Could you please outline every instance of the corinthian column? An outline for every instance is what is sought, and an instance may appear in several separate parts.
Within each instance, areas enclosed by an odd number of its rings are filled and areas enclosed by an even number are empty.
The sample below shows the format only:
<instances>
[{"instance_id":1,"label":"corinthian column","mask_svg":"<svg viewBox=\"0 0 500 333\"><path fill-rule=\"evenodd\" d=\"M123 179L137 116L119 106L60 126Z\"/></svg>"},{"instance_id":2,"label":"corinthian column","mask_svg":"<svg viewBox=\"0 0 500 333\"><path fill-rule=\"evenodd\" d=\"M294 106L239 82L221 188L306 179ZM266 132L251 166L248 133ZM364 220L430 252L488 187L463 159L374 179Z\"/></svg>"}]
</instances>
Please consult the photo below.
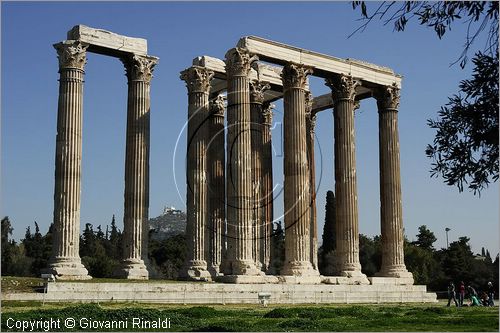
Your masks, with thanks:
<instances>
[{"instance_id":1,"label":"corinthian column","mask_svg":"<svg viewBox=\"0 0 500 333\"><path fill-rule=\"evenodd\" d=\"M263 135L262 134L262 105L264 101L264 91L270 89L270 85L266 83L257 81L250 82L250 95L251 131L252 164L253 214L253 226L252 230L253 236L253 258L258 269L262 269L264 260L263 256L264 252L262 248L262 238L265 232L263 229L265 225L265 220L262 198L263 191L262 174Z\"/></svg>"},{"instance_id":2,"label":"corinthian column","mask_svg":"<svg viewBox=\"0 0 500 333\"><path fill-rule=\"evenodd\" d=\"M273 230L273 174L271 130L272 124L272 111L275 106L270 103L264 103L262 107L262 114L261 118L262 124L261 128L262 140L262 154L261 165L262 187L261 197L262 207L263 225L261 239L261 257L264 272L272 273L272 269L271 264L272 260L271 255L271 237Z\"/></svg>"},{"instance_id":3,"label":"corinthian column","mask_svg":"<svg viewBox=\"0 0 500 333\"><path fill-rule=\"evenodd\" d=\"M57 51L59 60L59 71L60 75L55 163L54 217L53 250L48 266L44 271L56 275L58 279L78 280L90 279L87 269L82 265L79 253L80 213L82 138L82 115L84 66L86 62L86 53L87 45L78 41L69 40L53 45Z\"/></svg>"},{"instance_id":4,"label":"corinthian column","mask_svg":"<svg viewBox=\"0 0 500 333\"><path fill-rule=\"evenodd\" d=\"M381 221L382 259L381 269L376 276L405 278L405 283L413 284L412 274L407 271L404 260L404 242L402 212L400 164L398 124L399 89L395 84L391 86L385 87L378 91L376 95L379 114L379 143L380 165L380 187Z\"/></svg>"},{"instance_id":5,"label":"corinthian column","mask_svg":"<svg viewBox=\"0 0 500 333\"><path fill-rule=\"evenodd\" d=\"M316 118L316 113L312 113L312 95L308 90L306 93L306 125L307 147L307 156L309 163L310 189L310 236L311 262L314 269L318 269L318 256L317 249L318 251L317 229L316 206L315 168L315 157L314 142Z\"/></svg>"},{"instance_id":6,"label":"corinthian column","mask_svg":"<svg viewBox=\"0 0 500 333\"><path fill-rule=\"evenodd\" d=\"M208 135L209 127L209 98L210 82L214 73L203 67L193 66L181 73L181 79L185 81L188 89L189 103L188 108L187 155L186 165L187 171L187 225L186 232L188 251L185 266L181 274L185 278L197 280L205 280L211 278L207 269L207 265L209 245L208 218L208 198L207 194L208 186L208 170L207 151L209 140Z\"/></svg>"},{"instance_id":7,"label":"corinthian column","mask_svg":"<svg viewBox=\"0 0 500 333\"><path fill-rule=\"evenodd\" d=\"M145 56L132 55L122 59L125 66L128 83L127 124L125 163L124 219L124 257L120 274L128 279L148 279L149 275L144 260L147 255L147 249L149 194L149 147L150 109L150 83L154 66L157 64L158 58Z\"/></svg>"},{"instance_id":8,"label":"corinthian column","mask_svg":"<svg viewBox=\"0 0 500 333\"><path fill-rule=\"evenodd\" d=\"M231 240L228 247L228 257L230 264L230 275L259 275L260 270L256 267L252 252L253 241L252 230L253 222L252 217L253 204L251 142L250 124L249 85L248 75L251 64L258 59L250 55L244 48L233 48L226 53L227 93L228 102L227 109L227 124L228 128L226 145L228 158L227 175L227 220L228 236Z\"/></svg>"},{"instance_id":9,"label":"corinthian column","mask_svg":"<svg viewBox=\"0 0 500 333\"><path fill-rule=\"evenodd\" d=\"M359 262L359 237L358 214L357 184L355 154L355 133L354 129L355 89L359 83L350 76L341 74L326 80L326 84L332 89L332 95L334 106L334 132L335 140L334 144L335 160L335 184L336 206L335 214L336 224L336 241L338 260L337 270L340 275L350 277L359 277L366 283L366 276L361 273L361 266Z\"/></svg>"},{"instance_id":10,"label":"corinthian column","mask_svg":"<svg viewBox=\"0 0 500 333\"><path fill-rule=\"evenodd\" d=\"M314 269L311 262L310 235L311 231L310 208L310 179L307 152L306 119L306 102L305 98L307 77L313 71L302 65L289 63L284 66L281 76L283 81L284 97L284 152L284 206L285 214L284 218L286 230L285 239L285 262L281 275L308 276L320 274Z\"/></svg>"},{"instance_id":11,"label":"corinthian column","mask_svg":"<svg viewBox=\"0 0 500 333\"><path fill-rule=\"evenodd\" d=\"M217 276L221 270L220 267L222 260L222 255L225 242L223 238L225 227L225 174L224 125L225 101L224 96L220 95L210 103L210 126L208 154L210 182L209 183L209 203L210 219L209 223L210 241L209 252L210 258L208 267L212 276Z\"/></svg>"}]
</instances>

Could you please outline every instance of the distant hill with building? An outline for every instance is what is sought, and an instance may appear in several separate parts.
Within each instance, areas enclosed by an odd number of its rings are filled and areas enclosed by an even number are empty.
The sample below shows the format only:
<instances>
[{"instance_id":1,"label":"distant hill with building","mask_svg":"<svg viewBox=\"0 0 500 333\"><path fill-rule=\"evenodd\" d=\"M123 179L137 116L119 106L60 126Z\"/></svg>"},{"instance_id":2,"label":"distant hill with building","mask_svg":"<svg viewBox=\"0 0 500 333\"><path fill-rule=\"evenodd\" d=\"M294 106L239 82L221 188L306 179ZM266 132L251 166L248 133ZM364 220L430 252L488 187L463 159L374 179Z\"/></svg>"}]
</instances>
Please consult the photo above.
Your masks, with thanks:
<instances>
[{"instance_id":1,"label":"distant hill with building","mask_svg":"<svg viewBox=\"0 0 500 333\"><path fill-rule=\"evenodd\" d=\"M161 215L154 218L149 219L149 224L151 232L150 235L151 238L161 240L178 234L185 233L186 229L186 216L185 212L174 207L169 207L165 206L163 211Z\"/></svg>"}]
</instances>

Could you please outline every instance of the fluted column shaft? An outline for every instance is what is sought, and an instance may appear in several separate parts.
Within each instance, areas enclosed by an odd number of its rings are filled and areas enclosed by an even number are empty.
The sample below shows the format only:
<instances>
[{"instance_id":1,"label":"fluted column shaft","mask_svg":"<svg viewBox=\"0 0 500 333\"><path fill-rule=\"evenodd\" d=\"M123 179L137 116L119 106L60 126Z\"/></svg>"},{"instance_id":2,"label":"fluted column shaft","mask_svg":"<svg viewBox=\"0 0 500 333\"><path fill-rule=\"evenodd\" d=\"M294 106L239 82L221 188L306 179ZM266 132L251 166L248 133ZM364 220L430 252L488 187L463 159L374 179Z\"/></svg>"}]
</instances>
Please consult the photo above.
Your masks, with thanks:
<instances>
[{"instance_id":1,"label":"fluted column shaft","mask_svg":"<svg viewBox=\"0 0 500 333\"><path fill-rule=\"evenodd\" d=\"M184 269L181 273L182 277L193 279L208 279L210 275L207 269L208 252L209 248L208 199L208 170L207 151L209 140L208 134L210 129L209 110L209 96L210 82L213 76L213 72L198 66L193 66L181 73L181 79L185 81L188 89L188 116L186 174L187 182L187 225L186 232L188 252Z\"/></svg>"},{"instance_id":2,"label":"fluted column shaft","mask_svg":"<svg viewBox=\"0 0 500 333\"><path fill-rule=\"evenodd\" d=\"M310 179L307 152L305 89L308 75L313 71L301 65L287 63L283 69L282 76L284 95L284 149L284 206L285 214L284 218L286 230L285 239L285 261L281 275L313 275L319 273L313 269L311 262L310 235Z\"/></svg>"},{"instance_id":3,"label":"fluted column shaft","mask_svg":"<svg viewBox=\"0 0 500 333\"><path fill-rule=\"evenodd\" d=\"M257 59L250 56L246 50L239 48L233 48L226 53L227 93L228 104L227 109L227 124L228 128L226 146L228 150L227 155L227 219L228 237L232 239L229 243L228 252L230 267L230 275L258 275L260 271L256 268L252 253L253 241L252 233L253 203L251 146L249 84L248 75L251 63Z\"/></svg>"},{"instance_id":4,"label":"fluted column shaft","mask_svg":"<svg viewBox=\"0 0 500 333\"><path fill-rule=\"evenodd\" d=\"M150 133L150 84L153 69L157 62L158 58L132 55L122 59L126 69L128 84L127 120L126 141L125 168L124 213L124 253L123 272L124 276L130 279L147 279L149 275L144 260L147 256L148 217L149 199L149 155Z\"/></svg>"},{"instance_id":5,"label":"fluted column shaft","mask_svg":"<svg viewBox=\"0 0 500 333\"><path fill-rule=\"evenodd\" d=\"M270 273L272 260L271 255L271 237L273 230L273 174L271 130L272 122L272 111L274 105L266 102L262 107L262 115L261 119L262 123L262 157L261 162L262 190L261 195L262 209L263 225L261 239L261 258L264 271Z\"/></svg>"},{"instance_id":6,"label":"fluted column shaft","mask_svg":"<svg viewBox=\"0 0 500 333\"><path fill-rule=\"evenodd\" d=\"M262 116L262 105L264 101L264 91L270 88L270 85L263 82L255 81L250 82L250 92L251 144L252 152L251 157L252 161L253 205L253 226L252 230L253 236L253 258L258 269L263 269L264 249L262 249L265 223L265 219L262 198L263 192L262 173L263 175L262 162L263 153Z\"/></svg>"},{"instance_id":7,"label":"fluted column shaft","mask_svg":"<svg viewBox=\"0 0 500 333\"><path fill-rule=\"evenodd\" d=\"M60 74L55 164L54 217L53 249L48 268L43 271L56 275L60 279L89 279L88 272L82 264L79 253L80 215L81 179L83 100L83 90L84 66L86 62L86 50L88 45L75 41L70 40L54 45L58 53Z\"/></svg>"},{"instance_id":8,"label":"fluted column shaft","mask_svg":"<svg viewBox=\"0 0 500 333\"><path fill-rule=\"evenodd\" d=\"M381 271L376 275L391 277L411 277L412 275L406 269L404 258L404 240L402 214L400 163L398 123L399 88L395 85L384 88L377 95L379 114L380 191L382 258Z\"/></svg>"},{"instance_id":9,"label":"fluted column shaft","mask_svg":"<svg viewBox=\"0 0 500 333\"><path fill-rule=\"evenodd\" d=\"M310 92L307 92L306 97L306 124L307 146L307 156L309 163L310 187L310 237L311 261L313 268L318 269L318 251L317 228L316 205L315 166L315 155L314 142L316 118L316 114L312 112L312 96Z\"/></svg>"},{"instance_id":10,"label":"fluted column shaft","mask_svg":"<svg viewBox=\"0 0 500 333\"><path fill-rule=\"evenodd\" d=\"M222 261L222 256L224 245L224 241L223 237L225 230L225 157L224 142L225 138L224 125L225 101L223 96L220 95L210 103L210 126L208 154L209 168L209 175L210 179L208 192L209 196L210 225L209 228L210 236L209 257L209 270L213 277L219 274Z\"/></svg>"},{"instance_id":11,"label":"fluted column shaft","mask_svg":"<svg viewBox=\"0 0 500 333\"><path fill-rule=\"evenodd\" d=\"M355 89L358 84L352 77L345 75L337 75L327 80L327 84L332 90L332 95L334 103L334 134L335 140L334 145L335 165L336 227L336 238L338 261L337 272L345 276L361 275L361 268L359 260L359 238L357 184L355 153L354 108Z\"/></svg>"}]
</instances>

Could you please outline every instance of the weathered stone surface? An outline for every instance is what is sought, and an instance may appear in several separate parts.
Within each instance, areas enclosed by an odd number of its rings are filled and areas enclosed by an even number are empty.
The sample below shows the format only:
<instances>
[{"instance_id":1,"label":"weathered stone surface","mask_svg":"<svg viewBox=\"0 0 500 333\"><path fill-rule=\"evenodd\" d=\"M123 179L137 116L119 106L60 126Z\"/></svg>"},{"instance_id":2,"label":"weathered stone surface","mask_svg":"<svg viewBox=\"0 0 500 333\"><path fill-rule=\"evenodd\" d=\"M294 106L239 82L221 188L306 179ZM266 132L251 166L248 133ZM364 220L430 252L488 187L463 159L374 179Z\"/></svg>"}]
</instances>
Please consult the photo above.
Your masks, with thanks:
<instances>
[{"instance_id":1,"label":"weathered stone surface","mask_svg":"<svg viewBox=\"0 0 500 333\"><path fill-rule=\"evenodd\" d=\"M407 271L404 260L404 242L402 212L401 185L400 164L398 122L399 89L395 84L381 89L376 96L379 112L379 145L380 167L380 185L382 256L382 262L381 269L376 276L403 278L407 280L412 280L412 274Z\"/></svg>"},{"instance_id":2,"label":"weathered stone surface","mask_svg":"<svg viewBox=\"0 0 500 333\"><path fill-rule=\"evenodd\" d=\"M318 270L313 267L311 257L311 240L310 236L311 230L310 199L310 178L307 151L306 118L306 101L305 97L307 77L312 71L308 68L300 65L289 63L283 68L282 75L284 90L284 128L288 129L284 133L284 199L285 241L285 262L281 274L293 276L319 276Z\"/></svg>"},{"instance_id":3,"label":"weathered stone surface","mask_svg":"<svg viewBox=\"0 0 500 333\"><path fill-rule=\"evenodd\" d=\"M130 279L148 279L149 275L145 262L147 258L147 249L149 228L147 228L149 201L149 152L150 144L149 140L150 134L150 82L152 78L152 73L158 59L154 57L147 57L131 55L126 58L122 58L126 70L128 81L127 123L125 167L124 216L124 255L123 266L117 275Z\"/></svg>"},{"instance_id":4,"label":"weathered stone surface","mask_svg":"<svg viewBox=\"0 0 500 333\"><path fill-rule=\"evenodd\" d=\"M129 37L117 34L106 30L93 28L83 25L77 25L67 32L67 38L71 40L77 40L91 45L97 53L103 53L112 56L121 56L125 53L130 53L140 55L147 55L147 39Z\"/></svg>"},{"instance_id":5,"label":"weathered stone surface","mask_svg":"<svg viewBox=\"0 0 500 333\"><path fill-rule=\"evenodd\" d=\"M359 235L357 189L356 165L355 156L354 107L355 88L359 83L350 76L337 75L327 80L327 84L332 90L332 96L334 103L334 132L335 140L334 144L335 166L335 185L336 207L335 211L336 227L336 252L338 256L338 264L336 270L341 276L367 278L361 272L361 267L359 261Z\"/></svg>"},{"instance_id":6,"label":"weathered stone surface","mask_svg":"<svg viewBox=\"0 0 500 333\"><path fill-rule=\"evenodd\" d=\"M2 294L2 300L35 300L49 302L100 302L111 301L118 302L122 301L152 303L187 304L259 304L258 294L264 292L271 294L269 304L326 304L335 303L339 304L354 303L437 303L436 294L427 292L425 286L417 285L346 285L302 284L273 283L263 284L184 283L159 283L155 282L126 284L122 283L66 283L48 283L48 293L44 294L34 293Z\"/></svg>"},{"instance_id":7,"label":"weathered stone surface","mask_svg":"<svg viewBox=\"0 0 500 333\"><path fill-rule=\"evenodd\" d=\"M225 195L225 155L224 144L225 140L224 123L225 108L225 96L219 95L210 102L210 127L208 153L207 157L209 166L209 184L208 188L209 204L209 222L208 231L210 236L208 269L213 277L219 275L222 271L220 267L222 263L223 255L225 255L225 206L226 202Z\"/></svg>"},{"instance_id":8,"label":"weathered stone surface","mask_svg":"<svg viewBox=\"0 0 500 333\"><path fill-rule=\"evenodd\" d=\"M226 146L228 159L227 170L228 175L227 184L227 215L228 253L229 270L225 273L229 275L262 275L260 269L256 267L252 252L253 241L252 232L253 223L252 218L253 201L252 180L251 145L250 122L250 103L248 74L252 63L258 59L243 49L235 48L226 52L226 71L228 79L227 135Z\"/></svg>"},{"instance_id":9,"label":"weathered stone surface","mask_svg":"<svg viewBox=\"0 0 500 333\"><path fill-rule=\"evenodd\" d=\"M207 269L207 261L209 257L209 228L208 170L207 149L209 145L209 136L210 124L209 94L210 82L214 73L201 66L192 66L181 73L181 79L187 83L189 101L188 106L187 162L187 190L186 194L187 202L187 226L186 230L188 245L188 251L185 265L181 273L181 277L196 280L208 280L211 276Z\"/></svg>"},{"instance_id":10,"label":"weathered stone surface","mask_svg":"<svg viewBox=\"0 0 500 333\"><path fill-rule=\"evenodd\" d=\"M48 266L43 272L53 274L59 279L75 280L90 279L87 270L81 263L79 252L80 215L82 140L83 105L83 83L84 73L83 69L86 61L86 46L76 41L69 41L53 45L58 53L60 74L55 163L54 215L53 250Z\"/></svg>"},{"instance_id":11,"label":"weathered stone surface","mask_svg":"<svg viewBox=\"0 0 500 333\"><path fill-rule=\"evenodd\" d=\"M357 60L342 59L303 49L296 47L254 36L247 36L240 39L237 45L239 47L244 47L254 54L258 55L260 59L284 65L289 62L293 62L314 68L316 75L322 77L327 78L334 74L338 74L351 75L369 83L377 85L390 85L396 82L397 86L401 87L401 76L395 74L391 69L371 64Z\"/></svg>"}]
</instances>

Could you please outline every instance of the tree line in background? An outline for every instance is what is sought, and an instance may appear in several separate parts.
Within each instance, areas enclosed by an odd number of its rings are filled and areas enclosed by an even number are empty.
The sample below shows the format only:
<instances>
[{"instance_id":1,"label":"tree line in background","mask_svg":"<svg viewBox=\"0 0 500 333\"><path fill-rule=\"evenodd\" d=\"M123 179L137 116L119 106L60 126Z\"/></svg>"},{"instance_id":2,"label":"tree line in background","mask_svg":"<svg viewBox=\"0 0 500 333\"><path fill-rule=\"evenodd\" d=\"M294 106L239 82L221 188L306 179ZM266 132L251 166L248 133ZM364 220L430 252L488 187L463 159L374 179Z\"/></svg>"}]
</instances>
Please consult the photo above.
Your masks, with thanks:
<instances>
[{"instance_id":1,"label":"tree line in background","mask_svg":"<svg viewBox=\"0 0 500 333\"><path fill-rule=\"evenodd\" d=\"M499 256L492 258L488 250L483 249L481 254L476 255L472 252L468 237L460 237L457 241L451 242L447 249L434 249L436 238L433 232L423 224L419 229L416 241L412 242L405 238L404 244L406 266L413 274L416 284L428 285L429 290L443 291L450 280L457 282L462 281L479 289L484 288L488 281L492 281L498 291L498 282ZM40 270L46 266L52 250L52 224L46 234L42 235L36 221L34 232L28 226L24 238L18 243L10 239L13 230L9 217L4 217L1 222L2 260L1 265L2 275L23 276L39 276ZM114 272L119 267L123 250L122 243L123 233L117 228L114 216L104 232L100 224L95 230L92 224L87 223L80 237L80 256L90 275L97 278L112 277ZM182 267L187 251L185 234L181 233L161 240L156 237L150 237L148 249L151 278L176 279ZM333 275L335 271L335 197L333 191L328 191L327 196L323 243L319 250L318 263L321 275ZM360 261L363 273L370 277L379 271L381 263L381 236L370 237L360 234ZM272 239L272 258L271 269L274 274L279 274L285 260L284 242L285 234L281 223L275 223Z\"/></svg>"},{"instance_id":2,"label":"tree line in background","mask_svg":"<svg viewBox=\"0 0 500 333\"><path fill-rule=\"evenodd\" d=\"M412 272L416 284L428 286L429 290L436 291L444 291L450 281L458 282L463 281L479 290L483 290L486 286L488 281L492 281L497 291L499 279L499 254L493 259L488 251L483 247L480 255L475 255L472 251L469 243L470 239L465 236L461 237L456 241L451 242L447 248L435 249L434 244L437 240L435 235L425 224L418 228L417 241L410 242L405 236L404 245L405 261L408 271ZM335 194L331 191L327 191L326 210L323 237L323 244L319 252L319 264L320 272L324 275L332 275L335 267ZM359 241L360 261L363 273L369 276L374 276L379 270L381 266L381 236L370 237L360 234Z\"/></svg>"}]
</instances>

